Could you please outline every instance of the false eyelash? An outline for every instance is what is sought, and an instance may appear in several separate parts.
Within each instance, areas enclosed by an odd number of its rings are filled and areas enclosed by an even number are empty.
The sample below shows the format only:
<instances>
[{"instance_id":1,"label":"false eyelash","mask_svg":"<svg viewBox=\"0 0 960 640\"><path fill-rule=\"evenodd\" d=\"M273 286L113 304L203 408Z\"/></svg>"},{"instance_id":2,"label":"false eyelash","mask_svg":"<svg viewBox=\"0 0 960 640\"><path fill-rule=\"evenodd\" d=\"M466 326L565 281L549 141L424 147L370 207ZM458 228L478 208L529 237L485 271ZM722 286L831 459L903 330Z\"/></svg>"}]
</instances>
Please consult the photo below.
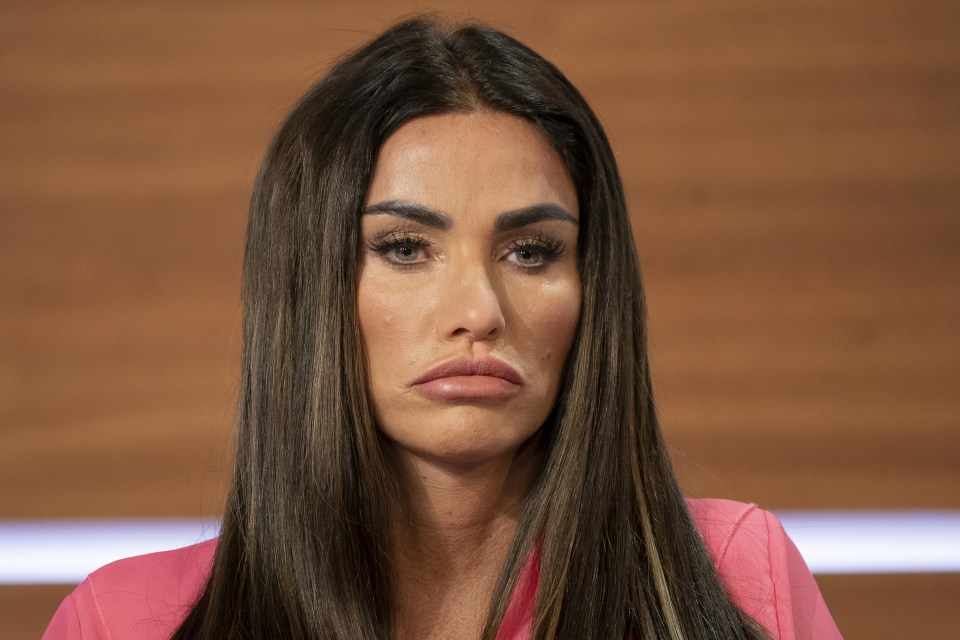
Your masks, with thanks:
<instances>
[{"instance_id":1,"label":"false eyelash","mask_svg":"<svg viewBox=\"0 0 960 640\"><path fill-rule=\"evenodd\" d=\"M566 245L560 238L550 237L540 234L534 235L536 236L514 239L506 248L511 252L526 250L531 250L539 252L548 260L553 259L559 256L565 251Z\"/></svg>"},{"instance_id":2,"label":"false eyelash","mask_svg":"<svg viewBox=\"0 0 960 640\"><path fill-rule=\"evenodd\" d=\"M410 245L424 248L431 246L431 242L419 234L401 230L395 230L373 237L367 241L367 246L369 250L379 253L384 253L390 250L401 246Z\"/></svg>"}]
</instances>

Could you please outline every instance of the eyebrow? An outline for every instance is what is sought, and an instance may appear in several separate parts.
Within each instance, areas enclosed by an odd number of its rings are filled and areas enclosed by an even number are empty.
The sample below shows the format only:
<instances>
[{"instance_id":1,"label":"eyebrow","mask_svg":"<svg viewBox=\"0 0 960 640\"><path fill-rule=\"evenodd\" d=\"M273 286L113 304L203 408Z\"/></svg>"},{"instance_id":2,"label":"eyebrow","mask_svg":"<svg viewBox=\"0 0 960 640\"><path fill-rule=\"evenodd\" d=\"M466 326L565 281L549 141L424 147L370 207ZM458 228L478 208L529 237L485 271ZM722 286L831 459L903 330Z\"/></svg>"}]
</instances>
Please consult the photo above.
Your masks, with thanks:
<instances>
[{"instance_id":1,"label":"eyebrow","mask_svg":"<svg viewBox=\"0 0 960 640\"><path fill-rule=\"evenodd\" d=\"M453 224L452 218L447 214L420 204L406 201L394 200L379 203L365 207L360 214L381 214L409 219L417 223L442 230L449 230ZM494 231L499 232L514 229L538 222L548 220L568 222L578 226L578 220L558 204L551 203L540 203L529 206L497 214L494 223Z\"/></svg>"},{"instance_id":2,"label":"eyebrow","mask_svg":"<svg viewBox=\"0 0 960 640\"><path fill-rule=\"evenodd\" d=\"M495 218L494 231L506 231L542 221L551 220L568 222L578 226L578 220L574 217L561 206L553 203L541 203L501 213Z\"/></svg>"},{"instance_id":3,"label":"eyebrow","mask_svg":"<svg viewBox=\"0 0 960 640\"><path fill-rule=\"evenodd\" d=\"M452 226L453 222L449 215L416 203L397 200L392 200L379 203L366 207L361 211L361 215L372 214L383 214L408 219L423 225L443 230L447 230Z\"/></svg>"}]
</instances>

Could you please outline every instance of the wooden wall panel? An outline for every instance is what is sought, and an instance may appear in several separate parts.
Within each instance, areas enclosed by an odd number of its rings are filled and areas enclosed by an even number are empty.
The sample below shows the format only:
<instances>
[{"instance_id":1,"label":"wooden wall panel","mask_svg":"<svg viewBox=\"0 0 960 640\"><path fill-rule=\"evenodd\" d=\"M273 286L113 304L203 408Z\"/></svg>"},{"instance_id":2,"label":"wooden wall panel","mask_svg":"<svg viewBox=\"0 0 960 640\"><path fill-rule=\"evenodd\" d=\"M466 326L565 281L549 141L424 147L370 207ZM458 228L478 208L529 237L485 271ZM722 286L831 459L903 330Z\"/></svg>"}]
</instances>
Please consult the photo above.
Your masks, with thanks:
<instances>
[{"instance_id":1,"label":"wooden wall panel","mask_svg":"<svg viewBox=\"0 0 960 640\"><path fill-rule=\"evenodd\" d=\"M478 11L467 2L439 2L431 7L492 20L554 60L583 91L608 128L624 174L648 289L656 388L663 420L689 493L757 501L765 507L960 507L960 257L960 82L960 6L950 0L803 2L493 2ZM0 517L188 516L218 512L229 466L238 338L238 288L246 199L265 142L290 105L344 48L357 45L402 14L425 8L417 2L246 4L242 3L4 3L0 15Z\"/></svg>"},{"instance_id":2,"label":"wooden wall panel","mask_svg":"<svg viewBox=\"0 0 960 640\"><path fill-rule=\"evenodd\" d=\"M599 107L623 162L650 298L655 373L662 412L690 491L711 495L721 493L783 507L952 506L960 505L960 357L960 214L960 165L954 159L960 138L960 84L957 80L960 11L948 3L820 3L800 5L741 2L707 6L702 3L647 3L629 21L618 11L598 11L593 4L560 14L566 29L556 38L581 51L565 66Z\"/></svg>"}]
</instances>

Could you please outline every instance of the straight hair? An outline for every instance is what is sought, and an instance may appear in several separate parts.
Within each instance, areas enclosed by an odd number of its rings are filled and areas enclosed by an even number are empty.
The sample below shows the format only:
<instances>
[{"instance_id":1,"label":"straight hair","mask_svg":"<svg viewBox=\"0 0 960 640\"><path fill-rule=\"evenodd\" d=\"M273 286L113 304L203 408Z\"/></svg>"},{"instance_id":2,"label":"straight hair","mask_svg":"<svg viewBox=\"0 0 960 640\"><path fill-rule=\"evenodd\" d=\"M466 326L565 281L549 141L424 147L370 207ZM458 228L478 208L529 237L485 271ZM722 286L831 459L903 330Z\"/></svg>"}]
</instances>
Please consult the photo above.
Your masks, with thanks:
<instances>
[{"instance_id":1,"label":"straight hair","mask_svg":"<svg viewBox=\"0 0 960 640\"><path fill-rule=\"evenodd\" d=\"M235 469L211 572L201 596L173 637L178 640L294 638L387 640L393 633L394 607L389 549L391 506L404 498L372 411L357 306L360 213L379 150L389 135L411 119L444 113L503 112L532 122L559 153L574 183L580 205L579 268L582 295L581 314L556 404L542 431L546 451L542 471L524 505L513 541L490 604L482 638L494 640L527 558L537 552L540 563L532 635L536 639L684 638L697 639L764 638L765 632L730 602L685 504L660 433L652 395L643 288L620 176L607 136L582 96L555 66L513 38L477 22L449 27L432 17L403 21L343 59L300 100L274 137L259 172L251 200L242 287L244 312Z\"/></svg>"}]
</instances>

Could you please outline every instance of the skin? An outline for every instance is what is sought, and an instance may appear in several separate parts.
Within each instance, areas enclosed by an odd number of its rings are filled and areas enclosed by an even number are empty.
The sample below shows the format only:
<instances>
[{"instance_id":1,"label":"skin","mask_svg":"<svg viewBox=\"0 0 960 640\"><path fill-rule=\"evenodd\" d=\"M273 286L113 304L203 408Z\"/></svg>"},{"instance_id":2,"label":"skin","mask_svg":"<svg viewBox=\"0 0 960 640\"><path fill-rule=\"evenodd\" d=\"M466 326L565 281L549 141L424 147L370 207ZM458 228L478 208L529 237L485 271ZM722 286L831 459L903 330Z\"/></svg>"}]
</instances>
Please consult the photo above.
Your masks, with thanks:
<instances>
[{"instance_id":1,"label":"skin","mask_svg":"<svg viewBox=\"0 0 960 640\"><path fill-rule=\"evenodd\" d=\"M387 139L378 156L361 223L363 249L358 286L358 312L367 355L370 389L378 423L394 448L410 498L410 511L397 518L397 635L402 638L466 638L479 636L492 590L514 532L520 506L536 474L540 449L536 436L555 403L580 312L581 293L576 253L579 211L575 188L559 155L533 124L505 113L481 112L430 116L408 122ZM467 379L465 395L437 397L415 383L425 372L452 359L478 360L492 357L510 366L520 377L515 385L493 379L494 397L475 392L477 376Z\"/></svg>"}]
</instances>

